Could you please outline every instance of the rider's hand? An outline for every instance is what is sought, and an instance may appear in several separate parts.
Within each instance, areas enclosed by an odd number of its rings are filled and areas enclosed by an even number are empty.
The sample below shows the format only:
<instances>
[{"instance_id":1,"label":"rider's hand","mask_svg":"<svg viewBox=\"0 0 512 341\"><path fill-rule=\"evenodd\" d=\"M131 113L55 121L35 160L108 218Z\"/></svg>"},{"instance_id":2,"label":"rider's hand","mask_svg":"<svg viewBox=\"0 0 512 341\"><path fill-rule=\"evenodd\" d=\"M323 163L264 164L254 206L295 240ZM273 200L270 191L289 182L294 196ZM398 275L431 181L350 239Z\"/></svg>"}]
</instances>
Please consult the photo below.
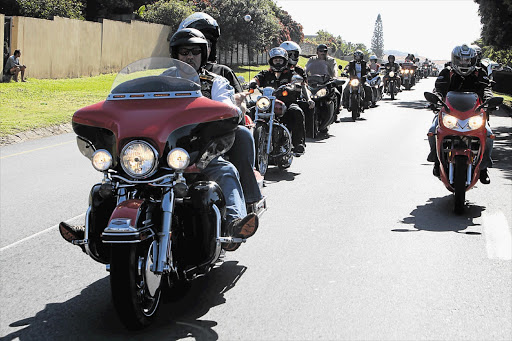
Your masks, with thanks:
<instances>
[{"instance_id":1,"label":"rider's hand","mask_svg":"<svg viewBox=\"0 0 512 341\"><path fill-rule=\"evenodd\" d=\"M313 109L315 106L315 102L313 100L309 99L308 102L309 109Z\"/></svg>"},{"instance_id":2,"label":"rider's hand","mask_svg":"<svg viewBox=\"0 0 512 341\"><path fill-rule=\"evenodd\" d=\"M246 93L236 93L234 96L235 103L237 107L239 107L242 111L243 115L247 111L246 102L245 100L247 95Z\"/></svg>"},{"instance_id":3,"label":"rider's hand","mask_svg":"<svg viewBox=\"0 0 512 341\"><path fill-rule=\"evenodd\" d=\"M256 89L257 87L257 83L255 82L250 82L249 85L249 89Z\"/></svg>"}]
</instances>

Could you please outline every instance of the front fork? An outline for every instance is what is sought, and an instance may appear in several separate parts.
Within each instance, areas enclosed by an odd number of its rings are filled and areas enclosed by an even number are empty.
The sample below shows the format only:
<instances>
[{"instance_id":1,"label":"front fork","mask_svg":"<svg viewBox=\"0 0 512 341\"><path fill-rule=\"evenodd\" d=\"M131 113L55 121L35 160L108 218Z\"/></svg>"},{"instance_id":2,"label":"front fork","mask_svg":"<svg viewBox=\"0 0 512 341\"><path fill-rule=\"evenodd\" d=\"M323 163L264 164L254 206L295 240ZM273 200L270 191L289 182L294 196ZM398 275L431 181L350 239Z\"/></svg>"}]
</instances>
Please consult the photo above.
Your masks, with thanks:
<instances>
[{"instance_id":1,"label":"front fork","mask_svg":"<svg viewBox=\"0 0 512 341\"><path fill-rule=\"evenodd\" d=\"M157 244L157 248L153 247L153 256L155 260L151 266L151 271L152 271L158 274L169 271L173 268L171 250L170 246L172 218L174 209L174 199L175 197L173 188L169 188L163 196L162 201L162 229L157 235L158 242Z\"/></svg>"}]
</instances>

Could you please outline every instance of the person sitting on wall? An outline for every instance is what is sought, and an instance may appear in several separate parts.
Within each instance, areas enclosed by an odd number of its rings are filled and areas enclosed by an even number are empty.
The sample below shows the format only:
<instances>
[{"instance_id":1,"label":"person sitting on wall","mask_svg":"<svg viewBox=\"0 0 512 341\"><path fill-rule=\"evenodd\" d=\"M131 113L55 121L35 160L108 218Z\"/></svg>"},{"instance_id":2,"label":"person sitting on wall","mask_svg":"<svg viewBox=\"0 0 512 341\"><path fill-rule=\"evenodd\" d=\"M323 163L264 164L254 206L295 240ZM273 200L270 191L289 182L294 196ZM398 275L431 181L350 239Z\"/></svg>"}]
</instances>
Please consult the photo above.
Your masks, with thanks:
<instances>
[{"instance_id":1,"label":"person sitting on wall","mask_svg":"<svg viewBox=\"0 0 512 341\"><path fill-rule=\"evenodd\" d=\"M15 50L13 55L8 58L4 68L4 81L10 81L11 77L14 77L15 82L18 82L18 74L21 73L21 82L25 82L24 76L26 68L26 66L19 63L19 58L21 54L20 50Z\"/></svg>"}]
</instances>

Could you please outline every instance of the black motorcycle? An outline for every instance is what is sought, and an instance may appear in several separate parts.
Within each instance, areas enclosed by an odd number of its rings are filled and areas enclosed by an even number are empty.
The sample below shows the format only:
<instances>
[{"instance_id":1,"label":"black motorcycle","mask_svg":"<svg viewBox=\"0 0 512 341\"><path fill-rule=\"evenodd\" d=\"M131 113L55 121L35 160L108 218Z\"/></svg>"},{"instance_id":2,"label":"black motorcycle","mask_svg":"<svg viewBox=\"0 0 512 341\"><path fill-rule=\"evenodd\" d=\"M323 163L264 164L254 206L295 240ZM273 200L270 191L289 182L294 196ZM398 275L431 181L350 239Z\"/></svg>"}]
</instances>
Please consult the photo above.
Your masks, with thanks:
<instances>
[{"instance_id":1,"label":"black motorcycle","mask_svg":"<svg viewBox=\"0 0 512 341\"><path fill-rule=\"evenodd\" d=\"M340 90L345 81L337 78L332 78L328 75L312 75L308 77L308 88L311 93L311 98L315 103L315 109L308 115L306 115L306 133L308 137L315 138L320 134L324 134L327 133L329 125L333 123L337 120L337 116L340 110Z\"/></svg>"}]
</instances>

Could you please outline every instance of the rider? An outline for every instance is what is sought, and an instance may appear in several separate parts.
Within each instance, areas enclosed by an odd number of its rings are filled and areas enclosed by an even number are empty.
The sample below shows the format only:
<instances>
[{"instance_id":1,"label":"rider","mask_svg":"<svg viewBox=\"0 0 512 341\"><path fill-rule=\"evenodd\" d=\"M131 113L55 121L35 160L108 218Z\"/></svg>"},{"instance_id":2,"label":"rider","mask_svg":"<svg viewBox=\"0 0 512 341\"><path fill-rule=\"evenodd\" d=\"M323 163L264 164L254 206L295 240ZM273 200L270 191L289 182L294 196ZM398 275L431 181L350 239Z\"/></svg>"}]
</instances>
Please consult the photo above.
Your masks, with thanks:
<instances>
[{"instance_id":1,"label":"rider","mask_svg":"<svg viewBox=\"0 0 512 341\"><path fill-rule=\"evenodd\" d=\"M364 92L363 100L365 108L369 108L369 103L372 97L371 93L371 89L367 82L366 76L369 71L366 61L363 60L364 55L361 50L356 50L353 54L353 60L349 62L348 67L348 74L350 79L358 78L363 86ZM350 84L347 84L343 92L343 106L350 110L349 105L349 94Z\"/></svg>"},{"instance_id":2,"label":"rider","mask_svg":"<svg viewBox=\"0 0 512 341\"><path fill-rule=\"evenodd\" d=\"M217 42L220 36L220 28L216 20L208 14L201 12L196 12L184 19L180 24L178 30L185 28L194 28L202 32L208 42L208 60L204 68L208 71L224 77L228 80L230 84L234 87L235 93L239 93L243 92L242 88L235 73L234 73L232 69L227 66L216 63L217 53Z\"/></svg>"},{"instance_id":3,"label":"rider","mask_svg":"<svg viewBox=\"0 0 512 341\"><path fill-rule=\"evenodd\" d=\"M245 148L250 145L254 146L254 141L253 136L249 129L243 126L239 126L236 131L235 144L227 153L229 160L237 169L240 175L240 179L249 211L254 212L256 209L256 204L263 199L262 195L253 171L255 159L255 154L254 147L250 148ZM193 28L202 32L208 42L208 60L204 66L204 69L217 75L224 76L234 88L236 94L244 92L234 72L227 66L216 63L216 47L217 41L220 36L220 28L216 20L206 13L200 12L196 12L185 19L181 22L178 30L185 28Z\"/></svg>"},{"instance_id":4,"label":"rider","mask_svg":"<svg viewBox=\"0 0 512 341\"><path fill-rule=\"evenodd\" d=\"M370 55L370 71L374 72L378 72L380 69L380 64L377 63L378 59L376 55L372 55L371 57Z\"/></svg>"},{"instance_id":5,"label":"rider","mask_svg":"<svg viewBox=\"0 0 512 341\"><path fill-rule=\"evenodd\" d=\"M476 66L477 56L476 51L464 44L465 45L455 47L451 54L451 66L442 70L436 80L434 92L443 101L449 91L470 92L476 92L483 102L493 97L491 85L486 73L480 67ZM487 167L492 166L491 153L492 153L493 141L490 137L492 133L488 121L486 127L487 131L486 146L480 167L480 182L486 185L490 183ZM438 122L438 116L436 116L430 129L428 138L430 146L430 151L427 160L431 162L435 162L433 172L434 176L440 176L440 166L436 151L436 141L434 135Z\"/></svg>"},{"instance_id":6,"label":"rider","mask_svg":"<svg viewBox=\"0 0 512 341\"><path fill-rule=\"evenodd\" d=\"M204 35L198 30L191 28L185 28L178 31L171 37L170 44L171 57L191 65L200 74L201 90L203 95L214 100L223 102L232 105L239 104L244 100L245 94L234 94L234 89L225 78L210 72L204 68L207 62L208 43ZM209 178L218 183L224 194L226 202L226 219L223 229L225 235L235 237L248 238L254 234L258 226L258 216L254 213L247 214L244 195L237 170L232 164L220 156L214 159L203 171ZM235 141L235 144L247 143L239 147L246 150L254 149L254 142L245 140ZM228 251L233 251L239 247L239 242L229 244L223 244L223 248Z\"/></svg>"},{"instance_id":7,"label":"rider","mask_svg":"<svg viewBox=\"0 0 512 341\"><path fill-rule=\"evenodd\" d=\"M317 74L320 75L328 75L331 77L338 77L338 69L336 59L332 57L328 56L328 49L325 44L321 44L317 46L317 56L312 56L308 61L305 67L306 73L309 75Z\"/></svg>"},{"instance_id":8,"label":"rider","mask_svg":"<svg viewBox=\"0 0 512 341\"><path fill-rule=\"evenodd\" d=\"M293 72L287 67L288 61L288 53L284 48L276 47L269 50L269 69L260 71L251 81L248 88L254 89L258 86L263 87L269 86L275 89L279 88L281 85L285 85L292 82ZM288 107L284 116L283 117L283 122L292 132L292 137L293 151L297 157L301 155L305 152L305 119L303 111L298 104L294 103Z\"/></svg>"},{"instance_id":9,"label":"rider","mask_svg":"<svg viewBox=\"0 0 512 341\"><path fill-rule=\"evenodd\" d=\"M383 77L384 85L384 89L387 89L387 83L389 79L389 74L390 72L394 72L396 76L395 75L397 82L398 80L397 88L400 92L401 91L400 86L400 77L397 76L399 76L400 68L399 64L395 63L395 56L391 54L392 55L388 55L388 61L389 62L384 65L386 72L385 76Z\"/></svg>"}]
</instances>

